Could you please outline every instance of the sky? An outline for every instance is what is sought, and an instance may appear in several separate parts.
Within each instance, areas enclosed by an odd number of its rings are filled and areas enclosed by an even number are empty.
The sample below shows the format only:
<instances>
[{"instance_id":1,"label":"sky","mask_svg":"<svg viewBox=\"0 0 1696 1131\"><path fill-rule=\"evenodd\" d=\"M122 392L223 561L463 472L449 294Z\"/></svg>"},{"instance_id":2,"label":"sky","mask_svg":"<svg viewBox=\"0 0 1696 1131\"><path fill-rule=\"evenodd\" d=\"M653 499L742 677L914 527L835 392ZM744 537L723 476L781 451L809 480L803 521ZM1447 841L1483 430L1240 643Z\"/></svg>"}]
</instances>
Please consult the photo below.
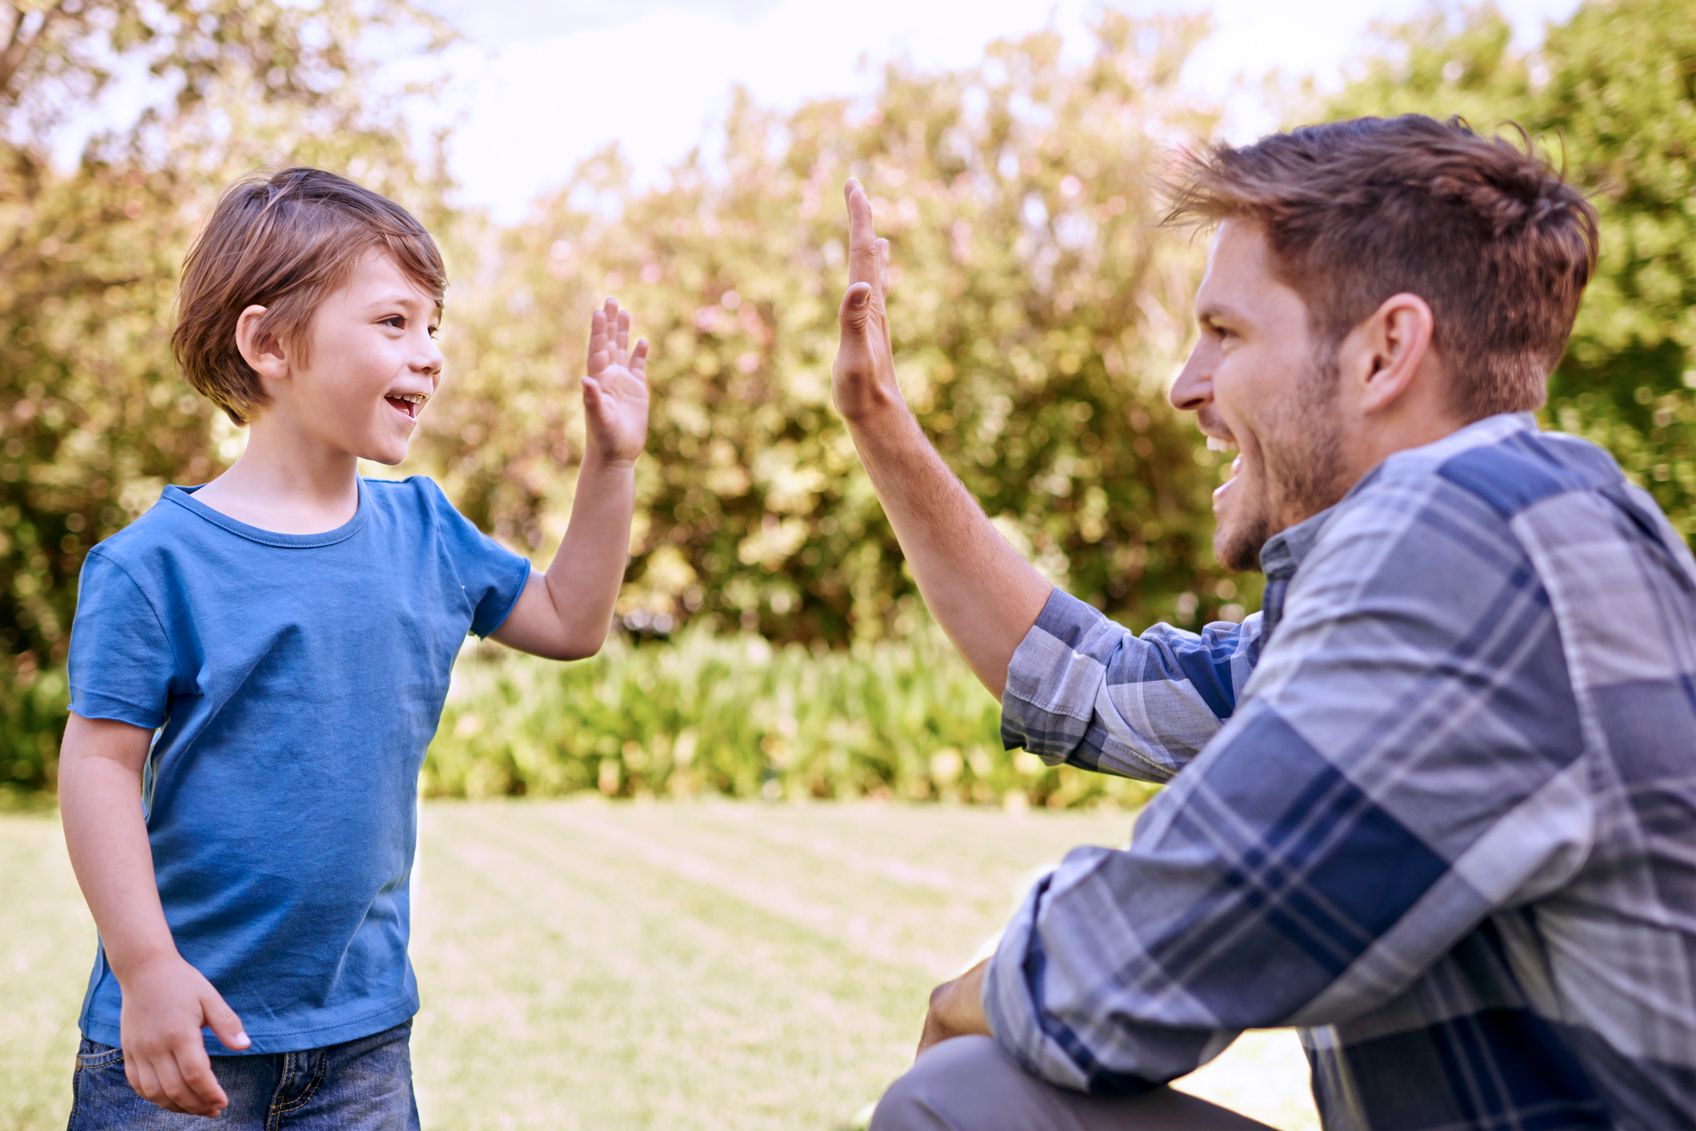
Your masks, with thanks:
<instances>
[{"instance_id":1,"label":"sky","mask_svg":"<svg viewBox=\"0 0 1696 1131\"><path fill-rule=\"evenodd\" d=\"M722 121L737 83L761 106L788 109L815 98L869 95L881 64L899 58L927 71L973 65L991 41L1053 27L1076 53L1088 50L1090 23L1102 0L860 0L826 5L814 0L562 0L422 0L422 6L446 18L463 36L444 61L450 80L436 90L428 115L453 127L449 160L464 203L486 207L501 221L518 220L538 194L562 183L576 163L616 140L640 183L652 183ZM1368 45L1368 27L1376 20L1405 18L1424 9L1424 0L1120 0L1112 6L1139 15L1212 11L1215 30L1181 76L1197 90L1227 101L1226 138L1246 141L1276 126L1252 94L1231 93L1275 69L1289 75L1313 74L1324 88L1336 88L1348 66ZM1539 42L1545 25L1569 18L1578 0L1497 0L1522 46Z\"/></svg>"}]
</instances>

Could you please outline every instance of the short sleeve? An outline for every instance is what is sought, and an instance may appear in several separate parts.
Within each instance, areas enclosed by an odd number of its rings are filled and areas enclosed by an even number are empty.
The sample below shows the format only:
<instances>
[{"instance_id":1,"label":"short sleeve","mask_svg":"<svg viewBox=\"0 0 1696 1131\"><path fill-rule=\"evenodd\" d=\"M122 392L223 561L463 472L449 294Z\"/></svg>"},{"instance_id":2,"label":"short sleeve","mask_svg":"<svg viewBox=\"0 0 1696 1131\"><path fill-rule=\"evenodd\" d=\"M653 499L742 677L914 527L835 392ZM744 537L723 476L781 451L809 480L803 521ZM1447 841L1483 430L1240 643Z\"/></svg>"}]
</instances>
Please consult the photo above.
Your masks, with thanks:
<instances>
[{"instance_id":1,"label":"short sleeve","mask_svg":"<svg viewBox=\"0 0 1696 1131\"><path fill-rule=\"evenodd\" d=\"M78 599L69 648L70 710L84 718L114 720L149 729L160 727L166 719L174 666L171 644L155 608L129 573L96 548L87 558L81 572Z\"/></svg>"},{"instance_id":2,"label":"short sleeve","mask_svg":"<svg viewBox=\"0 0 1696 1131\"><path fill-rule=\"evenodd\" d=\"M457 511L434 481L425 479L426 494L435 513L446 553L474 610L470 631L480 637L485 637L499 628L514 607L528 580L531 566L527 559L502 546Z\"/></svg>"}]
</instances>

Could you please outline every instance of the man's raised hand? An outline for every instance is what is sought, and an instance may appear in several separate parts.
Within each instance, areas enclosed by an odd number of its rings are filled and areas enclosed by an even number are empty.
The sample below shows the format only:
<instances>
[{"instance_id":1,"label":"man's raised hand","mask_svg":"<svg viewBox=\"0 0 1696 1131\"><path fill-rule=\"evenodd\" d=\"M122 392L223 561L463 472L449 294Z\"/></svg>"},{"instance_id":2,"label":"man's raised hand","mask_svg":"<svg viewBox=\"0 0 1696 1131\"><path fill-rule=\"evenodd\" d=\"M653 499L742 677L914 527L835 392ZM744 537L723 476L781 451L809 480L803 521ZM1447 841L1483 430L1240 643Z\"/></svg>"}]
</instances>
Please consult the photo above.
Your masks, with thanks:
<instances>
[{"instance_id":1,"label":"man's raised hand","mask_svg":"<svg viewBox=\"0 0 1696 1131\"><path fill-rule=\"evenodd\" d=\"M849 179L844 190L850 225L849 252L850 282L839 310L840 332L839 347L833 367L833 393L837 410L851 423L863 420L880 409L903 404L894 372L886 303L889 241L875 236L870 200L857 180Z\"/></svg>"},{"instance_id":2,"label":"man's raised hand","mask_svg":"<svg viewBox=\"0 0 1696 1131\"><path fill-rule=\"evenodd\" d=\"M587 374L582 380L589 453L608 463L632 463L641 453L648 432L649 392L645 376L648 342L639 339L633 350L628 347L631 322L630 313L620 309L616 300L609 297L602 308L592 314L587 360Z\"/></svg>"}]
</instances>

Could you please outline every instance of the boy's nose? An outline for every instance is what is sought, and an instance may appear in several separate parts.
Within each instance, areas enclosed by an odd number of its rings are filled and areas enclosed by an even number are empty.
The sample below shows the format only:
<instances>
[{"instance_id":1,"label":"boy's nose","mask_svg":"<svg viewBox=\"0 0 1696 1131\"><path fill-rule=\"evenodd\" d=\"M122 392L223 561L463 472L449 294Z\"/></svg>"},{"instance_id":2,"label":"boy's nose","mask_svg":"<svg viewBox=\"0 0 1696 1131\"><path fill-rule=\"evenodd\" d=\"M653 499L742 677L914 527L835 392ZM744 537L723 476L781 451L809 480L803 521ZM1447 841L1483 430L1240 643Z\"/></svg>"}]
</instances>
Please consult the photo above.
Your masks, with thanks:
<instances>
[{"instance_id":1,"label":"boy's nose","mask_svg":"<svg viewBox=\"0 0 1696 1131\"><path fill-rule=\"evenodd\" d=\"M424 349L417 364L418 369L435 376L441 372L443 365L443 355L437 342L432 338L426 338Z\"/></svg>"}]
</instances>

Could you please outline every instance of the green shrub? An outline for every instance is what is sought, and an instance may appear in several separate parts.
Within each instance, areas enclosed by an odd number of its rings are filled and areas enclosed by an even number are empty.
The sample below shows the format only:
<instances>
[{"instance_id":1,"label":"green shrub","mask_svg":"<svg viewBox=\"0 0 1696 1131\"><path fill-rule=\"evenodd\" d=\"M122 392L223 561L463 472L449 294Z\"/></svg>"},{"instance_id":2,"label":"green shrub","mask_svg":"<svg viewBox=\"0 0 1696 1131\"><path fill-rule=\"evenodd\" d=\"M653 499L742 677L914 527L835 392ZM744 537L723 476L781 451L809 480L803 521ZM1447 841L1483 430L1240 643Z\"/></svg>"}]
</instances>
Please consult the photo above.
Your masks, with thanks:
<instances>
[{"instance_id":1,"label":"green shrub","mask_svg":"<svg viewBox=\"0 0 1696 1131\"><path fill-rule=\"evenodd\" d=\"M559 795L588 789L618 797L717 794L741 797L888 798L1070 807L1106 799L1134 802L1146 798L1148 787L1095 774L1046 767L1033 755L1000 749L997 705L937 633L832 652L772 645L757 636L715 637L696 630L664 645L614 640L593 660L562 665L479 647L462 656L424 775L427 794L448 796Z\"/></svg>"},{"instance_id":2,"label":"green shrub","mask_svg":"<svg viewBox=\"0 0 1696 1131\"><path fill-rule=\"evenodd\" d=\"M56 776L57 753L69 699L67 676L62 666L40 670L27 663L16 665L9 680L0 680L0 796L17 790L39 791L51 788Z\"/></svg>"}]
</instances>

